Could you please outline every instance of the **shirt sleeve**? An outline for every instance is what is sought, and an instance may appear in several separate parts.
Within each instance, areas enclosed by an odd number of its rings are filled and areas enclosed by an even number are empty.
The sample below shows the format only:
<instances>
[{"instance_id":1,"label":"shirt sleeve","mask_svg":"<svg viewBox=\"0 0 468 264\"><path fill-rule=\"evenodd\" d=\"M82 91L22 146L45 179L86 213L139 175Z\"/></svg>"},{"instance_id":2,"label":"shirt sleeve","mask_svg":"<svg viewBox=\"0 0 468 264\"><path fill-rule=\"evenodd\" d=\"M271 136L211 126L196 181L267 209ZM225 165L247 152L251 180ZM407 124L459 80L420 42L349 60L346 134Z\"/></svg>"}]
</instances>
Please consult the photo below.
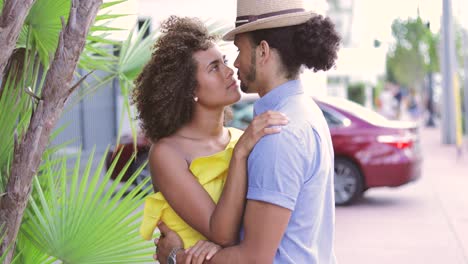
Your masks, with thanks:
<instances>
[{"instance_id":1,"label":"shirt sleeve","mask_svg":"<svg viewBox=\"0 0 468 264\"><path fill-rule=\"evenodd\" d=\"M254 148L249 157L248 162L248 184L247 199L261 201L277 205L293 211L297 198L306 179L306 175L309 168L307 160L314 157L307 157L308 149L310 149L311 144L315 144L314 139L306 144L304 136L298 130L288 125L284 127L280 133L266 136L261 139Z\"/></svg>"}]
</instances>

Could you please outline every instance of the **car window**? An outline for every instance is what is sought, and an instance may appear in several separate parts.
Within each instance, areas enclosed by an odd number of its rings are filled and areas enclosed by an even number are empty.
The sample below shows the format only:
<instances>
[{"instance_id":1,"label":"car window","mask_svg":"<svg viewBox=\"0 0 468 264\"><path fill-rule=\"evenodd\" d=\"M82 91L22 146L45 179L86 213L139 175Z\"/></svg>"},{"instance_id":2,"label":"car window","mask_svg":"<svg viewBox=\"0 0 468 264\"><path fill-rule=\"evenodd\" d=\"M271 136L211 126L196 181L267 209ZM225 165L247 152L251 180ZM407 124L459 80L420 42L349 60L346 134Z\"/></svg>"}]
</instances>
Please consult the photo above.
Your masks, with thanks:
<instances>
[{"instance_id":1,"label":"car window","mask_svg":"<svg viewBox=\"0 0 468 264\"><path fill-rule=\"evenodd\" d=\"M344 125L342 120L339 118L335 116L331 113L324 109L321 109L324 116L329 126L342 126Z\"/></svg>"},{"instance_id":2,"label":"car window","mask_svg":"<svg viewBox=\"0 0 468 264\"><path fill-rule=\"evenodd\" d=\"M242 102L242 101L237 103L232 106L233 115L233 119L227 124L228 126L237 128L242 130L246 129L251 122L253 118L253 107L254 101L246 101Z\"/></svg>"},{"instance_id":3,"label":"car window","mask_svg":"<svg viewBox=\"0 0 468 264\"><path fill-rule=\"evenodd\" d=\"M321 98L321 100L338 108L362 119L372 124L377 125L388 124L388 119L371 109L365 107L352 101L340 98L329 98L327 99Z\"/></svg>"},{"instance_id":4,"label":"car window","mask_svg":"<svg viewBox=\"0 0 468 264\"><path fill-rule=\"evenodd\" d=\"M233 119L227 123L228 126L233 127L240 129L245 130L251 122L253 118L253 111L254 101L240 101L232 106L233 115ZM350 120L336 112L323 106L324 105L319 105L326 120L326 121L330 127L345 126L349 125Z\"/></svg>"}]
</instances>

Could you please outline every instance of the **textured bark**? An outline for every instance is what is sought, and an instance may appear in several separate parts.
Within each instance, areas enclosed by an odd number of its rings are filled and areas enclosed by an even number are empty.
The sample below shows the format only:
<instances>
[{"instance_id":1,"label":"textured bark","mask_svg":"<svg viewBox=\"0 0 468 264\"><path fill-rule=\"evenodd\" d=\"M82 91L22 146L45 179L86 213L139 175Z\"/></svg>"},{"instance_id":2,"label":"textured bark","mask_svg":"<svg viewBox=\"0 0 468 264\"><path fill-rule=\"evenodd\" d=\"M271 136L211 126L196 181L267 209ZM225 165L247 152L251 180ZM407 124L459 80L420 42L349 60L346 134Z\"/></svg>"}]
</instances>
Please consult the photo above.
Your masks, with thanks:
<instances>
[{"instance_id":1,"label":"textured bark","mask_svg":"<svg viewBox=\"0 0 468 264\"><path fill-rule=\"evenodd\" d=\"M45 81L42 95L25 136L15 148L15 153L6 190L6 195L2 197L0 204L0 223L5 223L6 235L0 249L0 256L9 245L14 245L31 189L32 180L36 173L49 140L50 135L62 112L65 103L75 86L71 84L78 60L86 42L86 37L103 0L73 0L70 14L67 25L63 29L60 35L58 47ZM6 263L11 263L12 257L12 251L10 249Z\"/></svg>"},{"instance_id":2,"label":"textured bark","mask_svg":"<svg viewBox=\"0 0 468 264\"><path fill-rule=\"evenodd\" d=\"M4 69L14 49L20 32L23 24L29 11L31 7L35 0L5 0L2 12L0 19L0 79L2 78Z\"/></svg>"}]
</instances>

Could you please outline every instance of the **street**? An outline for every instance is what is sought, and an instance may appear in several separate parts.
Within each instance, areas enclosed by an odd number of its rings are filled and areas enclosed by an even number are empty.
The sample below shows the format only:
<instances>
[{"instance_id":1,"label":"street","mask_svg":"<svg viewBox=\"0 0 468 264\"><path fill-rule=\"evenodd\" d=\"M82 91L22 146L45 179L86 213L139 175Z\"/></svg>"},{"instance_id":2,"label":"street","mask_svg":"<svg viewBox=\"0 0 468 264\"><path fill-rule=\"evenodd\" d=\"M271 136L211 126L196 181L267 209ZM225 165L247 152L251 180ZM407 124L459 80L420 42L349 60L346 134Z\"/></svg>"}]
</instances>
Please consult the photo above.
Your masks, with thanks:
<instances>
[{"instance_id":1,"label":"street","mask_svg":"<svg viewBox=\"0 0 468 264\"><path fill-rule=\"evenodd\" d=\"M421 136L421 145L424 157L422 177L417 181L397 188L372 189L365 193L364 197L354 205L347 207L336 207L336 252L338 263L343 264L377 264L395 263L404 264L408 263L443 264L468 264L468 146L465 139L462 156L458 158L455 147L441 144L441 134L439 128L428 129L423 127L420 132Z\"/></svg>"}]
</instances>

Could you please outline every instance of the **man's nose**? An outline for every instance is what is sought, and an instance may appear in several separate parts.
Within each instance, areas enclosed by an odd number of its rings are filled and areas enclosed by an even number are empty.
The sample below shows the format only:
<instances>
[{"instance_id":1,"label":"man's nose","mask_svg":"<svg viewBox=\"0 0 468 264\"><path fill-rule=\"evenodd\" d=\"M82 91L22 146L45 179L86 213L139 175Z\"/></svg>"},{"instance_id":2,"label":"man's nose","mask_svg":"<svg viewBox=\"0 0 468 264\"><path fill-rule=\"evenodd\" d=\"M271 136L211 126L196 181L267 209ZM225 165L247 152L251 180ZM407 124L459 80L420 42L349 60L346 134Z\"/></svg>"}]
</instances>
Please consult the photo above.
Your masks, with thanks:
<instances>
[{"instance_id":1,"label":"man's nose","mask_svg":"<svg viewBox=\"0 0 468 264\"><path fill-rule=\"evenodd\" d=\"M233 66L238 69L239 67L239 56L237 56L234 62Z\"/></svg>"}]
</instances>

